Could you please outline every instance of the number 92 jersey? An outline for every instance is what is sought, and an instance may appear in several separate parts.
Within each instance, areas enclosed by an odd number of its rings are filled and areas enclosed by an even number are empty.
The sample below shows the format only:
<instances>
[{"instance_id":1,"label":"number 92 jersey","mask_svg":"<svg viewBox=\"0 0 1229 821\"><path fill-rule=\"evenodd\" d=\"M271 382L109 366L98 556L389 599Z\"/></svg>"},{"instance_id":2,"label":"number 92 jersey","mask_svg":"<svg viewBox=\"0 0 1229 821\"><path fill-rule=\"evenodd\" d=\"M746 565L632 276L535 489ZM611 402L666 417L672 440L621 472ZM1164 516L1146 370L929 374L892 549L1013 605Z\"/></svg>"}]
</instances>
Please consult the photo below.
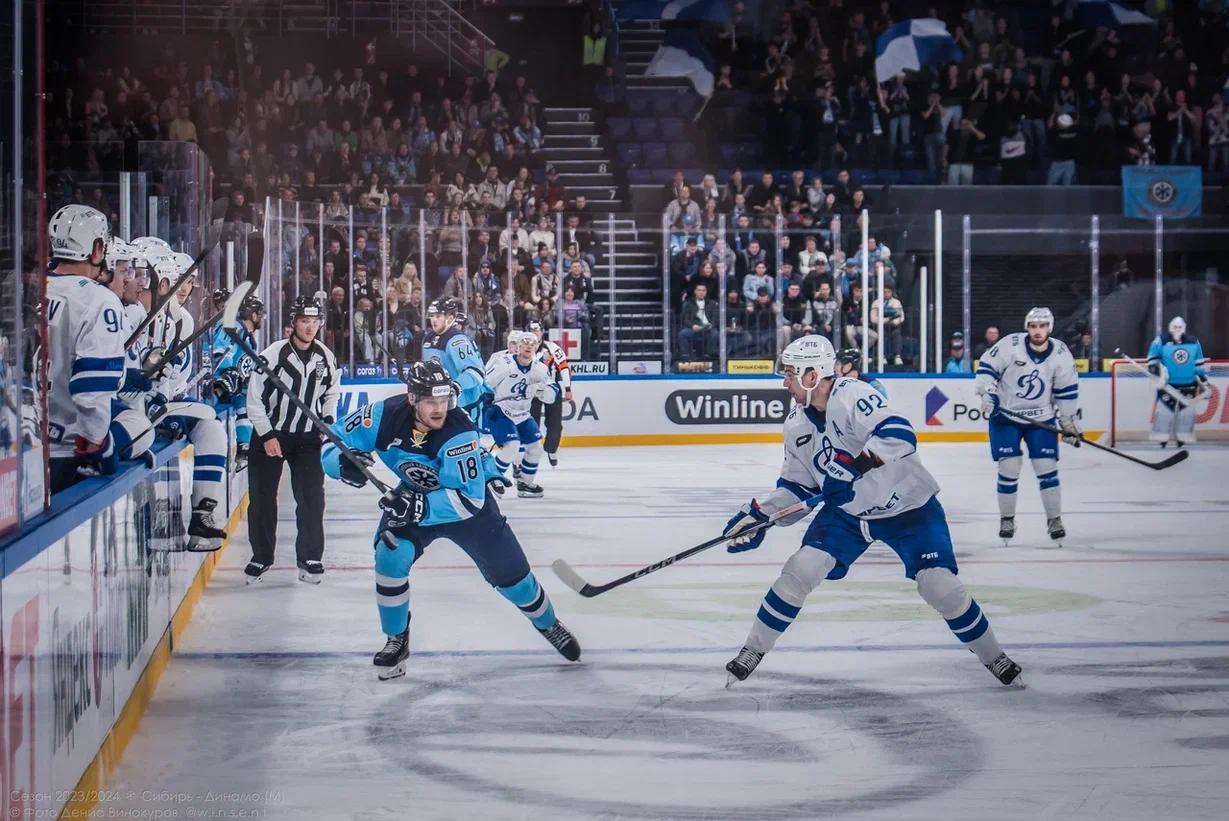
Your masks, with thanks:
<instances>
[{"instance_id":1,"label":"number 92 jersey","mask_svg":"<svg viewBox=\"0 0 1229 821\"><path fill-rule=\"evenodd\" d=\"M415 410L405 393L357 409L331 428L350 449L375 455L409 488L427 495L428 515L420 526L442 525L469 519L484 509L487 480L497 473L490 455L480 446L478 432L463 410L451 409L442 428L425 434L415 429ZM336 446L330 443L323 448L321 457L325 472L333 478L340 478L340 459L344 458Z\"/></svg>"}]
</instances>

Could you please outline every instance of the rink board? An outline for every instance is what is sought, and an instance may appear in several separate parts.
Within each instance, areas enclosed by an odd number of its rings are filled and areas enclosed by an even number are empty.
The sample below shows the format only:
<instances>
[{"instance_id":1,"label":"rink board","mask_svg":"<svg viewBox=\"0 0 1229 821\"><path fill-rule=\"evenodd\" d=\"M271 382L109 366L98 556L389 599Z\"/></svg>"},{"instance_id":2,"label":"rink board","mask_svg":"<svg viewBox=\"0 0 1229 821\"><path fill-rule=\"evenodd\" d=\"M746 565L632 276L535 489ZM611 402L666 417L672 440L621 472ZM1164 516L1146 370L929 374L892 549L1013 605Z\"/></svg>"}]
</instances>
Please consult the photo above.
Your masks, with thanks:
<instances>
[{"instance_id":1,"label":"rink board","mask_svg":"<svg viewBox=\"0 0 1229 821\"><path fill-rule=\"evenodd\" d=\"M564 402L564 446L584 446L756 443L781 441L781 424L790 408L790 399L777 376L746 376L673 375L660 376L574 378L572 400ZM988 436L973 378L967 375L894 375L881 376L894 411L908 417L921 441L986 441ZM1084 429L1093 437L1108 429L1110 418L1110 380L1096 374L1080 380L1080 396ZM405 390L396 380L350 382L343 385L339 409L340 415Z\"/></svg>"},{"instance_id":2,"label":"rink board","mask_svg":"<svg viewBox=\"0 0 1229 821\"><path fill-rule=\"evenodd\" d=\"M216 560L216 555L167 551L184 543L191 509L192 450L177 442L158 453L154 468L132 468L104 483L95 479L66 493L49 516L35 522L25 534L6 543L0 557L3 574L0 597L3 614L0 679L0 812L5 817L54 817L63 810L92 803L109 770L115 766L169 657L173 624L180 631ZM232 475L223 514L234 526L246 489L246 474Z\"/></svg>"}]
</instances>

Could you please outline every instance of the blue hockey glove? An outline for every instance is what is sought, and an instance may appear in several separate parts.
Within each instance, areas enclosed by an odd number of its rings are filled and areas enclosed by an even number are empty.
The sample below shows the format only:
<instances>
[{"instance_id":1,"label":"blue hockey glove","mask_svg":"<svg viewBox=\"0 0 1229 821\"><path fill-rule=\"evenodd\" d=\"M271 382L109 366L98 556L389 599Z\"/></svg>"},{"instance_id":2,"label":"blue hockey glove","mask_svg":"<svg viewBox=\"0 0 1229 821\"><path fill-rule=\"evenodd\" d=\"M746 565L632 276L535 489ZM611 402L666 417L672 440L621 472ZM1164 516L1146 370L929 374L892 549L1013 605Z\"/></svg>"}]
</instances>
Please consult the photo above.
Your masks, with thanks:
<instances>
[{"instance_id":1,"label":"blue hockey glove","mask_svg":"<svg viewBox=\"0 0 1229 821\"><path fill-rule=\"evenodd\" d=\"M425 495L402 486L390 491L382 496L378 504L379 508L388 516L388 526L395 528L403 527L408 524L418 524L428 516L428 503Z\"/></svg>"},{"instance_id":2,"label":"blue hockey glove","mask_svg":"<svg viewBox=\"0 0 1229 821\"><path fill-rule=\"evenodd\" d=\"M854 496L854 483L862 475L857 466L857 460L851 454L837 449L827 466L825 479L822 490L823 501L827 504L839 507L853 500Z\"/></svg>"},{"instance_id":3,"label":"blue hockey glove","mask_svg":"<svg viewBox=\"0 0 1229 821\"><path fill-rule=\"evenodd\" d=\"M365 467L370 467L373 463L373 459L367 454L359 451L351 450L346 454L339 455L339 477L341 481L354 487L362 487L367 484L368 478L355 462L355 459Z\"/></svg>"},{"instance_id":4,"label":"blue hockey glove","mask_svg":"<svg viewBox=\"0 0 1229 821\"><path fill-rule=\"evenodd\" d=\"M736 515L729 520L723 532L723 536L728 536L739 533L756 525L768 522L768 517L761 511L757 502L753 499L749 504L744 506ZM765 537L768 528L761 528L752 534L733 538L727 543L727 552L732 553L744 552L760 547Z\"/></svg>"}]
</instances>

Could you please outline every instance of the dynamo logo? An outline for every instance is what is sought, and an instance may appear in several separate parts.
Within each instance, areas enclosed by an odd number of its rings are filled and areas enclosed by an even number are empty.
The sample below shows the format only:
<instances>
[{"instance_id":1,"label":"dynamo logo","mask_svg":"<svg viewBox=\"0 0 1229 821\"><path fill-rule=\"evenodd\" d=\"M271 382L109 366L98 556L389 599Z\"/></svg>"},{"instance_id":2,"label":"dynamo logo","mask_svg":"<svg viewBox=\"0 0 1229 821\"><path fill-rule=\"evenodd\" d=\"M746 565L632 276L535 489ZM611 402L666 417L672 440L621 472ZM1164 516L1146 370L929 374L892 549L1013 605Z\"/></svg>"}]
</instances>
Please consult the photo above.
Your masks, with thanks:
<instances>
[{"instance_id":1,"label":"dynamo logo","mask_svg":"<svg viewBox=\"0 0 1229 821\"><path fill-rule=\"evenodd\" d=\"M925 400L925 412L926 424L932 426L940 426L943 424L938 418L939 411L950 401L948 396L937 387L933 387L926 395Z\"/></svg>"}]
</instances>

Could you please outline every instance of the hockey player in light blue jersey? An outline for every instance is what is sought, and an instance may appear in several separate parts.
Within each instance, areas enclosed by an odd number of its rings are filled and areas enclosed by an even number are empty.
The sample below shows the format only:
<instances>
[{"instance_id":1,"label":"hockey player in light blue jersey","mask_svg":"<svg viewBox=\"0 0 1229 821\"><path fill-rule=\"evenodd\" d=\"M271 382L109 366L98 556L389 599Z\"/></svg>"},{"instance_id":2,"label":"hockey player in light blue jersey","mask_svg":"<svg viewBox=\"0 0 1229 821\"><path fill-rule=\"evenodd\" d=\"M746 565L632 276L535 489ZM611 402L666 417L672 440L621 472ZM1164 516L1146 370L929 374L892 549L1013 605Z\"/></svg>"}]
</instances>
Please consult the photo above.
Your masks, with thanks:
<instances>
[{"instance_id":1,"label":"hockey player in light blue jersey","mask_svg":"<svg viewBox=\"0 0 1229 821\"><path fill-rule=\"evenodd\" d=\"M217 407L230 409L235 419L236 453L236 467L240 469L246 466L252 433L252 427L247 414L247 389L253 368L253 362L234 341L228 337L216 340L212 355L213 380L211 390ZM243 301L238 314L237 329L252 350L261 350L255 339L255 332L262 327L265 308L263 303L258 297L248 295Z\"/></svg>"},{"instance_id":2,"label":"hockey player in light blue jersey","mask_svg":"<svg viewBox=\"0 0 1229 821\"><path fill-rule=\"evenodd\" d=\"M862 374L861 370L862 352L855 348L846 348L837 352L836 357L837 376L858 379L868 384L876 390L884 399L888 398L887 390L879 380Z\"/></svg>"},{"instance_id":3,"label":"hockey player in light blue jersey","mask_svg":"<svg viewBox=\"0 0 1229 821\"><path fill-rule=\"evenodd\" d=\"M764 540L765 528L743 536L737 535L800 503L823 504L803 536L801 548L789 559L763 600L742 650L725 666L732 682L746 679L800 612L807 595L824 580L840 580L873 541L885 542L903 560L906 577L916 581L918 594L943 617L952 631L1004 685L1016 681L1022 669L1002 651L985 614L961 583L945 514L937 498L938 485L918 456L916 436L908 420L896 412L867 382L835 376L836 357L829 339L809 334L788 345L779 359L785 387L797 404L784 422L785 459L776 487L765 499L746 503L726 525L730 553L754 549ZM798 522L810 512L808 506L777 520L782 526Z\"/></svg>"},{"instance_id":4,"label":"hockey player in light blue jersey","mask_svg":"<svg viewBox=\"0 0 1229 821\"><path fill-rule=\"evenodd\" d=\"M521 611L541 634L569 661L579 660L581 649L576 639L557 618L550 599L531 570L523 550L492 495L487 494L488 481L505 482L479 441L479 434L467 415L456 407L458 390L438 360L413 364L406 378L408 392L359 408L331 428L357 458L370 465L377 456L401 481L378 502L383 513L375 535L375 577L377 602L386 645L373 659L382 680L403 675L408 652L410 567L435 539L451 540L469 556L488 583ZM362 471L332 443L322 450L323 469L331 477L360 488L369 481Z\"/></svg>"},{"instance_id":5,"label":"hockey player in light blue jersey","mask_svg":"<svg viewBox=\"0 0 1229 821\"><path fill-rule=\"evenodd\" d=\"M428 308L428 320L432 329L423 340L423 361L436 360L440 362L453 381L457 383L460 393L457 404L477 424L485 379L484 364L477 346L461 330L456 318L462 314L462 309L452 297L441 297L431 302Z\"/></svg>"},{"instance_id":6,"label":"hockey player in light blue jersey","mask_svg":"<svg viewBox=\"0 0 1229 821\"><path fill-rule=\"evenodd\" d=\"M1172 390L1158 389L1150 439L1160 443L1162 448L1172 441L1179 447L1196 440L1195 423L1195 403L1199 397L1210 393L1206 360L1199 340L1186 334L1187 326L1183 317L1175 316L1168 325L1168 338L1158 337L1152 342L1148 352L1147 369L1154 376L1164 381ZM1174 391L1189 401L1183 402L1174 395Z\"/></svg>"},{"instance_id":7,"label":"hockey player in light blue jersey","mask_svg":"<svg viewBox=\"0 0 1229 821\"><path fill-rule=\"evenodd\" d=\"M990 448L998 469L997 498L1000 511L1000 536L1006 544L1015 534L1017 488L1022 466L1022 443L1027 446L1033 470L1038 480L1050 538L1060 545L1066 534L1061 517L1061 492L1058 472L1059 434L1001 413L1000 408L1014 415L1062 429L1064 442L1078 447L1081 440L1078 377L1071 352L1063 342L1052 338L1053 316L1049 308L1035 307L1026 314L1025 332L1006 335L981 356L975 378L977 392L982 398L982 415L988 420Z\"/></svg>"}]
</instances>

